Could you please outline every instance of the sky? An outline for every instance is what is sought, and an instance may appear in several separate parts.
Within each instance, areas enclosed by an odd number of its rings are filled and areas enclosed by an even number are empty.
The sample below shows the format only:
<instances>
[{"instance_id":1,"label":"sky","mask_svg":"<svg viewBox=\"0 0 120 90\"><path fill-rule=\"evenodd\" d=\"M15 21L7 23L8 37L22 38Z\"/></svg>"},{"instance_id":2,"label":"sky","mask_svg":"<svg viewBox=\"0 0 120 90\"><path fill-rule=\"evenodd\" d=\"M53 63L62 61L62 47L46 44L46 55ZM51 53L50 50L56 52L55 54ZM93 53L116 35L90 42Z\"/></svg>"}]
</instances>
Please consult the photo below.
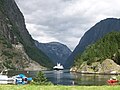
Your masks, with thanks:
<instances>
[{"instance_id":1,"label":"sky","mask_svg":"<svg viewBox=\"0 0 120 90\"><path fill-rule=\"evenodd\" d=\"M15 0L17 4L24 16L27 29L34 39L37 40L42 43L54 42L58 42L62 43L66 45L73 51L74 49L78 44L81 38L87 30L88 30L98 22L101 20L108 18L120 18L120 0Z\"/></svg>"}]
</instances>

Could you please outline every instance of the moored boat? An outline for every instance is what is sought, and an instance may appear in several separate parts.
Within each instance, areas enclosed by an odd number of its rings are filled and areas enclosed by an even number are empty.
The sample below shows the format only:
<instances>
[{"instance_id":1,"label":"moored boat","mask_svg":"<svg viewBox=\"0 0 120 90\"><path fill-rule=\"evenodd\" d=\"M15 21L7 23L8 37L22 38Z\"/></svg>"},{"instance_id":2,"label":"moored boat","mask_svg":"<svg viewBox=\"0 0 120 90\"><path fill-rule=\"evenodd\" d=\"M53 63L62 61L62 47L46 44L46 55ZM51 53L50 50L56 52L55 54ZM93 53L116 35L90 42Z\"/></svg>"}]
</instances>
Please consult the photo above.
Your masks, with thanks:
<instances>
[{"instance_id":1,"label":"moored boat","mask_svg":"<svg viewBox=\"0 0 120 90\"><path fill-rule=\"evenodd\" d=\"M30 82L31 80L32 82L32 78L30 76L29 78L27 77L23 74L16 75L11 77L8 77L6 73L6 75L3 75L3 70L0 75L0 84L26 84Z\"/></svg>"},{"instance_id":2,"label":"moored boat","mask_svg":"<svg viewBox=\"0 0 120 90\"><path fill-rule=\"evenodd\" d=\"M113 77L108 80L107 81L108 84L111 85L115 85L120 81L116 79L118 78L115 77Z\"/></svg>"},{"instance_id":3,"label":"moored boat","mask_svg":"<svg viewBox=\"0 0 120 90\"><path fill-rule=\"evenodd\" d=\"M2 70L0 74L0 84L10 84L14 83L14 81L12 77L9 77L7 76L8 70ZM4 74L6 75L3 75Z\"/></svg>"}]
</instances>

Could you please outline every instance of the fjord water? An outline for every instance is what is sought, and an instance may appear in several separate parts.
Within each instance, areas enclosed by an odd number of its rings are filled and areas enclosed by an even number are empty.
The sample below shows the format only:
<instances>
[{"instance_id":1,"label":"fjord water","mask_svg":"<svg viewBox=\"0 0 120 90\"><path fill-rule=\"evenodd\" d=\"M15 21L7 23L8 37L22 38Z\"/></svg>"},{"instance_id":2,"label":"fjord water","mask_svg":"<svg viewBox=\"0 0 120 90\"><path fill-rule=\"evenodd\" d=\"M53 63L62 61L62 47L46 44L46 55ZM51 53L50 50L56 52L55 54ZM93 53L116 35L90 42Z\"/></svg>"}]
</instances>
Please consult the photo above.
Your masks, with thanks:
<instances>
[{"instance_id":1,"label":"fjord water","mask_svg":"<svg viewBox=\"0 0 120 90\"><path fill-rule=\"evenodd\" d=\"M113 76L114 75L104 75L88 74L83 74L70 72L69 70L63 70L55 71L57 70L53 70L49 71L42 71L46 74L45 75L49 81L51 81L53 84L58 85L86 85L86 86L90 85L94 86L92 85L99 85L97 86L103 85L107 85L107 82L106 82L109 78ZM9 76L12 76L17 74L24 73L26 76L35 77L35 75L36 75L38 71L11 71L10 73L9 71Z\"/></svg>"},{"instance_id":2,"label":"fjord water","mask_svg":"<svg viewBox=\"0 0 120 90\"><path fill-rule=\"evenodd\" d=\"M110 75L102 75L88 74L83 74L77 73L69 72L69 70L62 70L58 71L52 70L54 71L45 71L44 74L45 72L47 79L48 77L48 80L52 82L56 85L106 85L107 84L106 81L112 76Z\"/></svg>"}]
</instances>

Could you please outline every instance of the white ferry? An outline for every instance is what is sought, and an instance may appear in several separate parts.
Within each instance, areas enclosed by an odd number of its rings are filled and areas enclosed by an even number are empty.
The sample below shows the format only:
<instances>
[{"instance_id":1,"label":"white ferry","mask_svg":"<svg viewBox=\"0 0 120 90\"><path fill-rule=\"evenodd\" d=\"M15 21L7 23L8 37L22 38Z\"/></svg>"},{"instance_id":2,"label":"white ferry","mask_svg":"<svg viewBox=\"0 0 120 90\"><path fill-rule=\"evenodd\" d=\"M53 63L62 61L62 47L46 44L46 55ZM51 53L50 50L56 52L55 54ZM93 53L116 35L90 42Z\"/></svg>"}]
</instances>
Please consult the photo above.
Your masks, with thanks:
<instances>
[{"instance_id":1,"label":"white ferry","mask_svg":"<svg viewBox=\"0 0 120 90\"><path fill-rule=\"evenodd\" d=\"M63 70L64 69L63 65L62 65L59 63L58 62L56 67L55 65L53 68L55 70Z\"/></svg>"}]
</instances>

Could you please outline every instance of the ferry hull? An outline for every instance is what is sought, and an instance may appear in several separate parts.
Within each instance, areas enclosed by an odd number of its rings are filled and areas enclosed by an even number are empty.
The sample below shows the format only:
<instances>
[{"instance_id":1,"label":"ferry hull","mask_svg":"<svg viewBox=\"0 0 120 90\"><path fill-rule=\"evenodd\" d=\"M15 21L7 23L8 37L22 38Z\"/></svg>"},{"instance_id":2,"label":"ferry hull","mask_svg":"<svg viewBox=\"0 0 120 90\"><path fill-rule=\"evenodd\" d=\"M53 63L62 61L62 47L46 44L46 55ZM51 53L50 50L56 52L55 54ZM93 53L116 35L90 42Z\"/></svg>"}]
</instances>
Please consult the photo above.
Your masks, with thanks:
<instances>
[{"instance_id":1,"label":"ferry hull","mask_svg":"<svg viewBox=\"0 0 120 90\"><path fill-rule=\"evenodd\" d=\"M54 68L54 70L63 70L63 68Z\"/></svg>"}]
</instances>

